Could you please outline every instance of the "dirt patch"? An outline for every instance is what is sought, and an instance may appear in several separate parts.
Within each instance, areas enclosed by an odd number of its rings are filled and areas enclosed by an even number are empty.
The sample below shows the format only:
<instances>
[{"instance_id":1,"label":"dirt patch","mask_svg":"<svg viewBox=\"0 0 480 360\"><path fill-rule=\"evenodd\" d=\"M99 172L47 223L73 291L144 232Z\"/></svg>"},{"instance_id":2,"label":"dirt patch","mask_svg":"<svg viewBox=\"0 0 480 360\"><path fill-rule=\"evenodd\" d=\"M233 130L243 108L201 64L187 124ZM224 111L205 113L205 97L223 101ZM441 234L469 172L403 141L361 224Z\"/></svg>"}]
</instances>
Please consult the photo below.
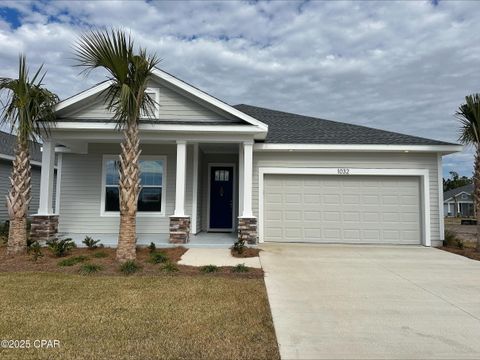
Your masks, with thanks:
<instances>
[{"instance_id":1,"label":"dirt patch","mask_svg":"<svg viewBox=\"0 0 480 360\"><path fill-rule=\"evenodd\" d=\"M115 258L115 249L111 248L99 248L94 250L90 250L86 248L77 248L72 250L68 256L58 258L54 256L48 248L42 248L42 252L44 256L35 261L32 260L32 256L28 254L13 256L6 255L6 245L0 248L0 273L25 272L49 272L71 274L79 274L81 267L85 264L93 264L101 266L101 270L92 276L125 276L120 270L120 265ZM243 278L259 278L263 277L263 270L259 269L249 268L247 272L234 272L234 267L219 267L217 272L209 274L204 274L199 267L177 265L178 271L168 272L162 271L164 264L152 264L150 261L150 250L147 248L137 248L137 263L141 266L141 270L130 276L142 276L189 275L230 277ZM180 246L169 248L160 248L155 251L160 252L167 257L169 262L176 264L188 249ZM59 262L63 260L83 256L87 259L72 266L59 266ZM104 255L99 258L99 254Z\"/></svg>"},{"instance_id":2,"label":"dirt patch","mask_svg":"<svg viewBox=\"0 0 480 360\"><path fill-rule=\"evenodd\" d=\"M478 260L480 261L480 252L476 252L474 248L470 248L460 249L448 247L440 247L440 249L459 255L467 257L471 259Z\"/></svg>"},{"instance_id":3,"label":"dirt patch","mask_svg":"<svg viewBox=\"0 0 480 360\"><path fill-rule=\"evenodd\" d=\"M232 248L231 250L231 254L233 257L240 258L245 258L258 257L261 250L256 248L247 247L242 251L244 252L240 253L236 251Z\"/></svg>"}]
</instances>

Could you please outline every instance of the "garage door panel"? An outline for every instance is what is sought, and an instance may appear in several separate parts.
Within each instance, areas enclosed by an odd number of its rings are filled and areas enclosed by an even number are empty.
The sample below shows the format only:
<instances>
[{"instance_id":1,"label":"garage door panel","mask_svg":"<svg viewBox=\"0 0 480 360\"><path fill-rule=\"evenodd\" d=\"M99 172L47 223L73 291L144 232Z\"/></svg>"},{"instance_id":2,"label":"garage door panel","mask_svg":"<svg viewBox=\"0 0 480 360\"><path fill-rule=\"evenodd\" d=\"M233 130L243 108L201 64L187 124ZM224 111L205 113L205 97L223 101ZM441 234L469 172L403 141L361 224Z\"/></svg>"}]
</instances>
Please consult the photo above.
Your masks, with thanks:
<instances>
[{"instance_id":1,"label":"garage door panel","mask_svg":"<svg viewBox=\"0 0 480 360\"><path fill-rule=\"evenodd\" d=\"M305 175L266 175L264 194L264 240L270 241L333 242L360 243L421 244L420 187L419 178L413 177L339 176Z\"/></svg>"}]
</instances>

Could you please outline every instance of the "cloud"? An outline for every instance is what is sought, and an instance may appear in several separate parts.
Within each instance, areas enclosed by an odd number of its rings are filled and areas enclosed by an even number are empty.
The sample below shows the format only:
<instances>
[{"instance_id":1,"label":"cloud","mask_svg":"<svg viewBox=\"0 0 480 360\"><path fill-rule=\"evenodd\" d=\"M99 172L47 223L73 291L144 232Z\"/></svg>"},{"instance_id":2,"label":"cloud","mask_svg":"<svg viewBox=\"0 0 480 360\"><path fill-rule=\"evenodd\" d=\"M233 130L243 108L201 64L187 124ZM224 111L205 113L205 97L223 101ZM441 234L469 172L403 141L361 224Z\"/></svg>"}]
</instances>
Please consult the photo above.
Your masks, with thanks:
<instances>
[{"instance_id":1,"label":"cloud","mask_svg":"<svg viewBox=\"0 0 480 360\"><path fill-rule=\"evenodd\" d=\"M453 142L457 140L458 125L453 115L467 94L479 91L478 60L480 56L480 24L478 20L480 9L475 2L313 2L179 2L106 1L11 2L0 5L17 11L21 26L13 26L0 11L1 75L15 75L18 52L26 52L33 67L45 62L48 68L47 85L64 98L90 86L102 78L101 73L85 79L73 66L72 46L79 33L92 27L113 26L129 29L138 43L163 58L162 68L230 103L247 103ZM471 149L445 158L445 172L452 169L470 176L473 158Z\"/></svg>"}]
</instances>

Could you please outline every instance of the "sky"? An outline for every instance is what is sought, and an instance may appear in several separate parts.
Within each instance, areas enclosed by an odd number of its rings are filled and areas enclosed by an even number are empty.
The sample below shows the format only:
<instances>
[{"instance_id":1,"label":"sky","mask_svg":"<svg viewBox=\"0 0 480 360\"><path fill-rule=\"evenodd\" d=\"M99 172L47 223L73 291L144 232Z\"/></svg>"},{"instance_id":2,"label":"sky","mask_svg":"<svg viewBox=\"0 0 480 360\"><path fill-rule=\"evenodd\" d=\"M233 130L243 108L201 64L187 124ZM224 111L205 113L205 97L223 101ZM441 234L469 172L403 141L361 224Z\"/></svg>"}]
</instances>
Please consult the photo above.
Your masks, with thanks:
<instances>
[{"instance_id":1,"label":"sky","mask_svg":"<svg viewBox=\"0 0 480 360\"><path fill-rule=\"evenodd\" d=\"M75 65L72 49L80 34L92 28L117 27L129 31L136 43L161 57L160 68L231 104L243 103L457 143L459 126L454 114L466 95L480 91L480 5L473 1L372 1L345 2L295 1L223 1L219 2L197 1L186 2L122 1L4 1L0 2L0 76L16 77L19 53L25 53L32 70L43 63L48 71L44 84L63 99L104 80L104 74L96 72L86 78ZM453 170L468 177L472 175L473 152L468 147L464 152L444 157L444 175Z\"/></svg>"}]
</instances>

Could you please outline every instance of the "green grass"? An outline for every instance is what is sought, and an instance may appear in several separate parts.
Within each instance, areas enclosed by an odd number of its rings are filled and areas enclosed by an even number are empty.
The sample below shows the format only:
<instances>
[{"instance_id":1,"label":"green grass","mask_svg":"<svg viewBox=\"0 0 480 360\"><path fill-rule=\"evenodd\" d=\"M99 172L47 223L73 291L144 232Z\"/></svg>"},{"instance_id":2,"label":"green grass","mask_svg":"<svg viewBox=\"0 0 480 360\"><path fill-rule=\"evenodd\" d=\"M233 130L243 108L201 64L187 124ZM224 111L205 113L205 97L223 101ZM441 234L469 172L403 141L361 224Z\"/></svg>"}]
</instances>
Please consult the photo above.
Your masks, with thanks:
<instances>
[{"instance_id":1,"label":"green grass","mask_svg":"<svg viewBox=\"0 0 480 360\"><path fill-rule=\"evenodd\" d=\"M151 252L149 256L149 262L153 264L158 264L166 262L168 259L168 258L164 253L160 252Z\"/></svg>"},{"instance_id":2,"label":"green grass","mask_svg":"<svg viewBox=\"0 0 480 360\"><path fill-rule=\"evenodd\" d=\"M242 263L243 264L238 264L232 268L232 272L237 273L244 273L249 271L248 267L246 265Z\"/></svg>"},{"instance_id":3,"label":"green grass","mask_svg":"<svg viewBox=\"0 0 480 360\"><path fill-rule=\"evenodd\" d=\"M218 267L215 265L207 265L200 268L200 271L204 273L213 273L218 271Z\"/></svg>"},{"instance_id":4,"label":"green grass","mask_svg":"<svg viewBox=\"0 0 480 360\"><path fill-rule=\"evenodd\" d=\"M263 279L192 276L157 277L149 276L124 277L114 276L90 277L53 273L31 273L0 273L0 308L7 311L0 311L0 339L59 339L61 346L57 349L42 350L36 349L0 349L0 359L150 359L154 358L187 359L278 359L279 356Z\"/></svg>"},{"instance_id":5,"label":"green grass","mask_svg":"<svg viewBox=\"0 0 480 360\"><path fill-rule=\"evenodd\" d=\"M108 257L108 254L107 253L103 251L98 251L100 252L95 252L93 255L94 258L104 258Z\"/></svg>"},{"instance_id":6,"label":"green grass","mask_svg":"<svg viewBox=\"0 0 480 360\"><path fill-rule=\"evenodd\" d=\"M75 256L77 257L73 257L67 258L58 262L58 266L72 266L83 262L87 260L89 258L86 256Z\"/></svg>"},{"instance_id":7,"label":"green grass","mask_svg":"<svg viewBox=\"0 0 480 360\"><path fill-rule=\"evenodd\" d=\"M122 264L121 263L120 270L121 272L126 275L130 275L135 273L141 269L141 266L134 261L133 260L129 260Z\"/></svg>"},{"instance_id":8,"label":"green grass","mask_svg":"<svg viewBox=\"0 0 480 360\"><path fill-rule=\"evenodd\" d=\"M101 265L88 263L81 266L80 271L80 273L84 275L88 275L96 273L102 270L103 268Z\"/></svg>"}]
</instances>

